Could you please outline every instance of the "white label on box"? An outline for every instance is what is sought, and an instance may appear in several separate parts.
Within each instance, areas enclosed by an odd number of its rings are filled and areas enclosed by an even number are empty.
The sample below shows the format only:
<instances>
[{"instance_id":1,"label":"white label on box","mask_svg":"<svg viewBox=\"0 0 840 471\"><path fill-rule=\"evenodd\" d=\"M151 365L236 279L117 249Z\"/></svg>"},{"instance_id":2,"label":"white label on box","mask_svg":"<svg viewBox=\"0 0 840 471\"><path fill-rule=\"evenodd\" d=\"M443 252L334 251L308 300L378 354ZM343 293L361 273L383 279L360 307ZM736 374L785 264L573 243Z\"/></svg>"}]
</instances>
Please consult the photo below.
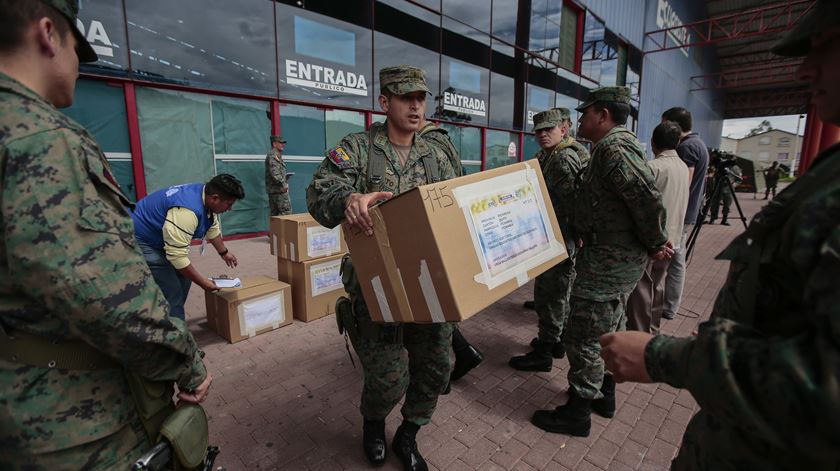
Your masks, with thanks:
<instances>
[{"instance_id":1,"label":"white label on box","mask_svg":"<svg viewBox=\"0 0 840 471\"><path fill-rule=\"evenodd\" d=\"M343 288L342 278L340 273L341 258L329 262L318 264L314 264L310 266L311 296L313 297Z\"/></svg>"},{"instance_id":2,"label":"white label on box","mask_svg":"<svg viewBox=\"0 0 840 471\"><path fill-rule=\"evenodd\" d=\"M296 256L295 247L295 243L290 241L288 245L289 249L288 254L288 259L289 259L293 261L297 261Z\"/></svg>"},{"instance_id":3,"label":"white label on box","mask_svg":"<svg viewBox=\"0 0 840 471\"><path fill-rule=\"evenodd\" d=\"M256 332L265 328L278 326L286 320L284 309L284 293L281 291L254 299L242 302L238 309L239 313L240 331L243 335L252 335Z\"/></svg>"},{"instance_id":4,"label":"white label on box","mask_svg":"<svg viewBox=\"0 0 840 471\"><path fill-rule=\"evenodd\" d=\"M456 188L453 193L459 205L463 209L476 253L482 267L482 272L475 279L492 289L565 252L565 248L557 242L542 198L538 180L530 167L526 170L514 172Z\"/></svg>"},{"instance_id":5,"label":"white label on box","mask_svg":"<svg viewBox=\"0 0 840 471\"><path fill-rule=\"evenodd\" d=\"M337 253L341 250L340 239L340 226L330 229L320 226L307 228L307 252L309 257L314 258L328 256Z\"/></svg>"}]
</instances>

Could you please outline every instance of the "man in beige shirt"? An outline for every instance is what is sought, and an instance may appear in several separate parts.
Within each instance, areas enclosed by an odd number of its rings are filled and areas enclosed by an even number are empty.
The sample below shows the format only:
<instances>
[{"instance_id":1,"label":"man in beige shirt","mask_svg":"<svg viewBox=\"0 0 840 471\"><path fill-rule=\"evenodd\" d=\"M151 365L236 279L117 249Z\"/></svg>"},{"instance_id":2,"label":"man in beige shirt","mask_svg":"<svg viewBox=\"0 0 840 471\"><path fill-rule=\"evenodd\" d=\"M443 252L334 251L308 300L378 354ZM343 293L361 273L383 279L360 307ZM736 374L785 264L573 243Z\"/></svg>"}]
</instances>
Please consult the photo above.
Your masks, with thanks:
<instances>
[{"instance_id":1,"label":"man in beige shirt","mask_svg":"<svg viewBox=\"0 0 840 471\"><path fill-rule=\"evenodd\" d=\"M679 248L689 196L689 171L687 166L678 156L676 148L679 143L681 130L676 123L665 121L654 129L651 145L656 159L647 162L655 177L656 185L662 195L662 200L666 210L666 233L675 250ZM658 334L663 310L665 280L670 260L650 260L642 277L634 290L629 297L626 310L628 330L637 330Z\"/></svg>"},{"instance_id":2,"label":"man in beige shirt","mask_svg":"<svg viewBox=\"0 0 840 471\"><path fill-rule=\"evenodd\" d=\"M225 246L222 237L218 215L231 209L234 203L245 196L241 182L233 175L219 174L205 184L200 183L177 185L154 192L138 202L132 214L137 239L156 282L171 305L171 315L181 319L185 319L184 304L193 281L206 291L213 291L218 289L214 282L200 274L190 262L188 255L192 239L209 241L230 268L237 266L237 259Z\"/></svg>"}]
</instances>

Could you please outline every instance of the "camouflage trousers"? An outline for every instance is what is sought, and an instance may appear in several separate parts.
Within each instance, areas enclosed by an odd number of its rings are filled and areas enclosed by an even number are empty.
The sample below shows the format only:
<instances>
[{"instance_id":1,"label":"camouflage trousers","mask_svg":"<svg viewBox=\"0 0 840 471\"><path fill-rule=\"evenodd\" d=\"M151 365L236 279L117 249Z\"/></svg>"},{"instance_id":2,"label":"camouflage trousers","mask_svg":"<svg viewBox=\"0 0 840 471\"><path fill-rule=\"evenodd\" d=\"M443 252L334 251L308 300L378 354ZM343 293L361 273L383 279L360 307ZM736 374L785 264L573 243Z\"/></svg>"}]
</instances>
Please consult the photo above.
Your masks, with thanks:
<instances>
[{"instance_id":1,"label":"camouflage trousers","mask_svg":"<svg viewBox=\"0 0 840 471\"><path fill-rule=\"evenodd\" d=\"M722 215L723 219L727 219L732 204L733 196L729 190L718 189L720 190L713 196L713 200L711 201L710 216L711 220L717 219L719 209L722 205Z\"/></svg>"},{"instance_id":2,"label":"camouflage trousers","mask_svg":"<svg viewBox=\"0 0 840 471\"><path fill-rule=\"evenodd\" d=\"M601 388L605 371L604 362L601 357L601 349L599 338L602 334L624 330L625 316L625 306L628 295L622 293L618 299L607 301L598 301L572 296L570 304L570 312L566 331L563 336L563 344L568 356L570 367L568 375L569 386L581 397L588 399L598 399L602 397Z\"/></svg>"},{"instance_id":3,"label":"camouflage trousers","mask_svg":"<svg viewBox=\"0 0 840 471\"><path fill-rule=\"evenodd\" d=\"M560 342L569 312L569 300L572 284L575 278L574 262L568 259L536 277L534 287L534 305L538 316L539 340L546 342Z\"/></svg>"},{"instance_id":4,"label":"camouflage trousers","mask_svg":"<svg viewBox=\"0 0 840 471\"><path fill-rule=\"evenodd\" d=\"M270 209L270 216L276 216L287 215L292 213L292 209L288 191L284 193L269 193L268 197Z\"/></svg>"},{"instance_id":5,"label":"camouflage trousers","mask_svg":"<svg viewBox=\"0 0 840 471\"><path fill-rule=\"evenodd\" d=\"M20 470L33 471L42 471L65 469L82 469L88 471L128 470L135 461L144 453L151 449L145 432L142 425L138 419L122 428L116 433L103 438L67 449L38 454L28 454L24 449L8 449L0 454L0 469L12 471Z\"/></svg>"},{"instance_id":6,"label":"camouflage trousers","mask_svg":"<svg viewBox=\"0 0 840 471\"><path fill-rule=\"evenodd\" d=\"M371 420L384 420L405 395L405 400L401 412L404 419L418 425L425 425L429 423L436 407L438 397L447 385L451 369L450 352L454 324L446 323L429 324L402 324L402 342L396 342L392 339L373 339L360 334L358 329L347 328L348 334L363 368L364 382L360 409L364 418ZM358 298L354 303L359 323L371 322L362 298ZM381 325L396 327L396 323Z\"/></svg>"}]
</instances>

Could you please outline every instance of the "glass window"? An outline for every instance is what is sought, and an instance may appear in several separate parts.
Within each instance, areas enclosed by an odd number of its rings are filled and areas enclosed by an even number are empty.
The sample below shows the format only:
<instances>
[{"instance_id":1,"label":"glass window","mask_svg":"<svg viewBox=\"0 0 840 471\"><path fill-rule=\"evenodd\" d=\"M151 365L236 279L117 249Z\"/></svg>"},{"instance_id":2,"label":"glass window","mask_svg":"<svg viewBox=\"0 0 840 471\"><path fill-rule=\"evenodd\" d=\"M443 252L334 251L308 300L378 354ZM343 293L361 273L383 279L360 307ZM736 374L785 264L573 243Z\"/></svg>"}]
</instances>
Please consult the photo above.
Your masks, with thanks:
<instances>
[{"instance_id":1,"label":"glass window","mask_svg":"<svg viewBox=\"0 0 840 471\"><path fill-rule=\"evenodd\" d=\"M601 60L604 58L606 50L605 37L605 28L603 22L594 17L591 12L587 11L585 21L585 25L582 56L581 74L593 81L597 83L601 81Z\"/></svg>"},{"instance_id":2,"label":"glass window","mask_svg":"<svg viewBox=\"0 0 840 471\"><path fill-rule=\"evenodd\" d=\"M481 128L462 126L446 123L441 123L440 126L446 130L453 144L458 151L461 162L465 170L465 174L472 173L476 171L480 171L481 163Z\"/></svg>"},{"instance_id":3,"label":"glass window","mask_svg":"<svg viewBox=\"0 0 840 471\"><path fill-rule=\"evenodd\" d=\"M379 92L371 92L371 81L372 34L370 28L370 8L352 8L344 2L326 2L318 5L330 15L320 14L304 9L276 3L277 41L279 52L280 97L301 100L350 106L369 109ZM333 17L340 18L347 21L338 20Z\"/></svg>"},{"instance_id":4,"label":"glass window","mask_svg":"<svg viewBox=\"0 0 840 471\"><path fill-rule=\"evenodd\" d=\"M570 111L570 117L571 121L570 134L574 137L576 133L576 129L579 115L575 108L578 106L579 102L576 98L559 93L555 94L555 107L566 108Z\"/></svg>"},{"instance_id":5,"label":"glass window","mask_svg":"<svg viewBox=\"0 0 840 471\"><path fill-rule=\"evenodd\" d=\"M790 145L790 138L784 137L778 139L778 146L781 147L789 147Z\"/></svg>"},{"instance_id":6,"label":"glass window","mask_svg":"<svg viewBox=\"0 0 840 471\"><path fill-rule=\"evenodd\" d=\"M762 136L761 138L760 136L759 143L761 145L770 145L771 143L771 137L769 136Z\"/></svg>"},{"instance_id":7,"label":"glass window","mask_svg":"<svg viewBox=\"0 0 840 471\"><path fill-rule=\"evenodd\" d=\"M527 94L526 121L526 128L529 132L534 125L533 116L538 113L549 109L555 107L555 94L553 90L540 87L530 84L526 86Z\"/></svg>"},{"instance_id":8,"label":"glass window","mask_svg":"<svg viewBox=\"0 0 840 471\"><path fill-rule=\"evenodd\" d=\"M528 160L533 159L540 150L540 147L534 134L528 133L524 135L523 144L523 160Z\"/></svg>"},{"instance_id":9,"label":"glass window","mask_svg":"<svg viewBox=\"0 0 840 471\"><path fill-rule=\"evenodd\" d=\"M437 95L439 90L440 36L440 16L403 1L385 0L376 3L376 30L374 38L374 67L377 72L374 76L374 87L377 97L379 88L378 70L384 67L405 64L412 64L425 70L427 83L433 95ZM429 102L428 107L433 108L433 104ZM432 109L426 111L432 114Z\"/></svg>"},{"instance_id":10,"label":"glass window","mask_svg":"<svg viewBox=\"0 0 840 471\"><path fill-rule=\"evenodd\" d=\"M172 2L167 0L148 0L141 2L125 2L132 58L132 72L143 79L217 88L273 96L277 93L276 68L272 3L261 0L246 0L235 2L220 0L189 0Z\"/></svg>"},{"instance_id":11,"label":"glass window","mask_svg":"<svg viewBox=\"0 0 840 471\"><path fill-rule=\"evenodd\" d=\"M342 110L326 110L325 115L326 148L330 148L336 146L341 140L345 136L349 134L364 131L365 118L364 113Z\"/></svg>"},{"instance_id":12,"label":"glass window","mask_svg":"<svg viewBox=\"0 0 840 471\"><path fill-rule=\"evenodd\" d=\"M747 159L751 159L751 152L742 152L738 155L741 157Z\"/></svg>"},{"instance_id":13,"label":"glass window","mask_svg":"<svg viewBox=\"0 0 840 471\"><path fill-rule=\"evenodd\" d=\"M627 77L627 49L625 45L620 42L617 36L607 31L604 49L604 55L601 63L600 86L606 86L625 85Z\"/></svg>"},{"instance_id":14,"label":"glass window","mask_svg":"<svg viewBox=\"0 0 840 471\"><path fill-rule=\"evenodd\" d=\"M789 153L785 152L786 153L778 153L777 158L777 160L781 161L785 161L788 160L789 156Z\"/></svg>"},{"instance_id":15,"label":"glass window","mask_svg":"<svg viewBox=\"0 0 840 471\"><path fill-rule=\"evenodd\" d=\"M763 152L759 152L759 160L764 162L769 161L769 152L765 151L761 151Z\"/></svg>"},{"instance_id":16,"label":"glass window","mask_svg":"<svg viewBox=\"0 0 840 471\"><path fill-rule=\"evenodd\" d=\"M478 30L490 34L491 8L491 0L442 0L442 13L447 16L455 19Z\"/></svg>"},{"instance_id":17,"label":"glass window","mask_svg":"<svg viewBox=\"0 0 840 471\"><path fill-rule=\"evenodd\" d=\"M324 110L319 108L295 105L288 105L280 104L280 120L282 133L288 141L284 151L286 155L315 157L322 158L326 149L326 137L325 114Z\"/></svg>"},{"instance_id":18,"label":"glass window","mask_svg":"<svg viewBox=\"0 0 840 471\"><path fill-rule=\"evenodd\" d=\"M549 2L546 0L534 0L532 4L529 44L528 50L551 60L557 60L560 41L561 26L560 21L561 16L559 2Z\"/></svg>"},{"instance_id":19,"label":"glass window","mask_svg":"<svg viewBox=\"0 0 840 471\"><path fill-rule=\"evenodd\" d=\"M211 116L211 97L193 93L138 87L136 91L139 129L142 146L145 179L148 193L177 184L205 182L215 174L215 168Z\"/></svg>"},{"instance_id":20,"label":"glass window","mask_svg":"<svg viewBox=\"0 0 840 471\"><path fill-rule=\"evenodd\" d=\"M128 68L128 56L129 52L126 46L126 32L122 0L81 1L79 13L76 23L79 29L86 38L99 57L98 61L92 64L80 64L82 71L120 75L124 75Z\"/></svg>"},{"instance_id":21,"label":"glass window","mask_svg":"<svg viewBox=\"0 0 840 471\"><path fill-rule=\"evenodd\" d=\"M640 101L640 78L643 58L641 52L633 47L628 50L628 66L626 69L626 78L625 80L626 86L630 87L632 104L633 103L637 109Z\"/></svg>"},{"instance_id":22,"label":"glass window","mask_svg":"<svg viewBox=\"0 0 840 471\"><path fill-rule=\"evenodd\" d=\"M433 118L482 125L487 123L489 92L490 39L487 35L448 19L444 19L444 30L443 53L441 57L441 94L435 97L436 103Z\"/></svg>"},{"instance_id":23,"label":"glass window","mask_svg":"<svg viewBox=\"0 0 840 471\"><path fill-rule=\"evenodd\" d=\"M271 133L271 121L268 113L269 103L263 102L214 96L211 100L212 107L213 139L215 154L217 159L254 159L263 160L269 148L269 137Z\"/></svg>"},{"instance_id":24,"label":"glass window","mask_svg":"<svg viewBox=\"0 0 840 471\"><path fill-rule=\"evenodd\" d=\"M569 71L575 70L575 64L577 44L578 18L580 13L565 3L562 7L562 14L560 20L561 29L560 30L561 35L558 56L556 62Z\"/></svg>"},{"instance_id":25,"label":"glass window","mask_svg":"<svg viewBox=\"0 0 840 471\"><path fill-rule=\"evenodd\" d=\"M136 199L136 192L128 132L124 93L121 86L99 81L79 79L76 84L73 106L61 110L88 130L95 138L104 153L121 188L132 201Z\"/></svg>"},{"instance_id":26,"label":"glass window","mask_svg":"<svg viewBox=\"0 0 840 471\"><path fill-rule=\"evenodd\" d=\"M441 0L412 0L415 2L435 11L439 12L441 8Z\"/></svg>"},{"instance_id":27,"label":"glass window","mask_svg":"<svg viewBox=\"0 0 840 471\"><path fill-rule=\"evenodd\" d=\"M519 134L513 132L501 131L486 129L486 143L485 156L486 158L485 169L495 168L515 163L518 161L519 151Z\"/></svg>"},{"instance_id":28,"label":"glass window","mask_svg":"<svg viewBox=\"0 0 840 471\"><path fill-rule=\"evenodd\" d=\"M516 85L514 78L516 70L513 47L508 46L494 39L492 50L492 69L490 81L489 126L504 128L513 128L517 111L514 106L514 97Z\"/></svg>"},{"instance_id":29,"label":"glass window","mask_svg":"<svg viewBox=\"0 0 840 471\"><path fill-rule=\"evenodd\" d=\"M518 8L519 1L515 0L493 0L492 5L492 35L510 44L515 44L516 39Z\"/></svg>"}]
</instances>

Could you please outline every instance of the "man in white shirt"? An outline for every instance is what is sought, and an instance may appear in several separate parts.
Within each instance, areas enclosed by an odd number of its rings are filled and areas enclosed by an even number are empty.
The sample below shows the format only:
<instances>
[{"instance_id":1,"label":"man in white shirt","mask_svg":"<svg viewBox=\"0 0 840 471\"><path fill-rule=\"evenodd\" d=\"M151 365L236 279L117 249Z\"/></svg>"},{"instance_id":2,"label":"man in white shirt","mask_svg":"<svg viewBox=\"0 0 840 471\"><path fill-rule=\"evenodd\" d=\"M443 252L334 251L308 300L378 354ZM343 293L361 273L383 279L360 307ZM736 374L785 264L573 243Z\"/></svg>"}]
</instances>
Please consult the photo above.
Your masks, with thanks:
<instances>
[{"instance_id":1,"label":"man in white shirt","mask_svg":"<svg viewBox=\"0 0 840 471\"><path fill-rule=\"evenodd\" d=\"M656 186L662 194L662 200L666 210L666 233L675 250L679 248L689 196L689 169L677 154L676 148L680 140L681 128L675 122L665 121L658 125L654 130L652 138L652 149L656 157L647 163L655 176ZM663 311L665 282L670 260L665 260L650 260L641 279L629 297L626 310L627 320L627 330L637 330L658 334Z\"/></svg>"}]
</instances>

